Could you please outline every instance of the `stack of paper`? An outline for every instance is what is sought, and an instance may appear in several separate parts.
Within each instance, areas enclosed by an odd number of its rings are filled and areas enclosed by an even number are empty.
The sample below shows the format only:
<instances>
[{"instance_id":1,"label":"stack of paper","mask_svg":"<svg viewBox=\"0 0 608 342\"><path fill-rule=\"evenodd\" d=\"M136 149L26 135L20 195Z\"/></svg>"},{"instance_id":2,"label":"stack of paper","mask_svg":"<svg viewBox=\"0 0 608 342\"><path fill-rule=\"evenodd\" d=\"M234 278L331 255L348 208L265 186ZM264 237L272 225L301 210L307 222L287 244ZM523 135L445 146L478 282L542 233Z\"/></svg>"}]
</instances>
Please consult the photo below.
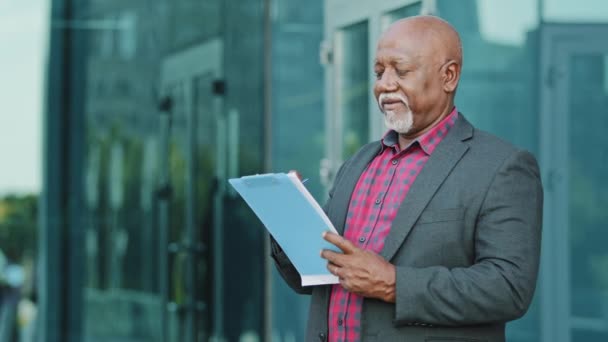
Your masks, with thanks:
<instances>
[{"instance_id":1,"label":"stack of paper","mask_svg":"<svg viewBox=\"0 0 608 342\"><path fill-rule=\"evenodd\" d=\"M321 237L324 230L338 233L322 209L295 174L276 173L242 177L228 180L230 183L248 204L283 250L301 276L303 286L327 284L335 284L340 281L326 269L327 261L320 257L320 250L325 249L340 251Z\"/></svg>"}]
</instances>

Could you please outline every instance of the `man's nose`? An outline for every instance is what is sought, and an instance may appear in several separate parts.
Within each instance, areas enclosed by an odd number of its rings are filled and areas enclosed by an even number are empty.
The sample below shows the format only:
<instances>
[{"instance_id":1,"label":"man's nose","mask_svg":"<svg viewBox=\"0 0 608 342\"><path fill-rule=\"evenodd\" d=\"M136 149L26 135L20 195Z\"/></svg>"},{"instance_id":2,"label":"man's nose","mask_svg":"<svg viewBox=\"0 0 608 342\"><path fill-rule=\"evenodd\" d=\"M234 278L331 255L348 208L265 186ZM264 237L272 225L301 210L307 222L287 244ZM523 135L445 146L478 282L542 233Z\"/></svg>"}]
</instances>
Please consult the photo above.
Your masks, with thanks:
<instances>
[{"instance_id":1,"label":"man's nose","mask_svg":"<svg viewBox=\"0 0 608 342\"><path fill-rule=\"evenodd\" d=\"M395 74L394 76L394 72L385 71L377 81L376 80L378 89L382 92L391 92L396 91L398 87L397 84L397 79Z\"/></svg>"}]
</instances>

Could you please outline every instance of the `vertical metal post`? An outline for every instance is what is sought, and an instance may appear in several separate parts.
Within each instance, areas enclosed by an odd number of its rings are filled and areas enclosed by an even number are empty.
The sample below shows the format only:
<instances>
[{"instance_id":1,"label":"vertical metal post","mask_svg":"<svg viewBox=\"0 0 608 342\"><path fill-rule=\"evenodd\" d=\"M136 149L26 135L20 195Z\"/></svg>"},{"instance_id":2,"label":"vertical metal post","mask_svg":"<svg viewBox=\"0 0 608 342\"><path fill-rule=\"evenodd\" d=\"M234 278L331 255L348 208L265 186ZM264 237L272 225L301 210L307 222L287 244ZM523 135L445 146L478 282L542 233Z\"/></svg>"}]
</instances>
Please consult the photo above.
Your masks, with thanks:
<instances>
[{"instance_id":1,"label":"vertical metal post","mask_svg":"<svg viewBox=\"0 0 608 342\"><path fill-rule=\"evenodd\" d=\"M217 119L217 150L216 154L217 158L216 171L217 189L213 201L214 210L213 237L213 245L214 293L213 303L214 321L213 333L216 341L224 341L224 312L223 307L224 303L223 280L224 276L223 271L223 264L224 260L223 255L223 200L225 191L226 159L226 120L221 110L221 97L215 96L214 103L214 107Z\"/></svg>"},{"instance_id":2,"label":"vertical metal post","mask_svg":"<svg viewBox=\"0 0 608 342\"><path fill-rule=\"evenodd\" d=\"M272 169L272 126L273 128L272 118L272 23L271 10L272 0L263 0L264 26L264 110L264 168L266 172ZM271 341L272 319L272 268L270 257L270 240L266 231L264 234L264 244L263 248L264 258L264 296L263 309L264 307L263 330L261 335L265 341ZM235 134L234 138L235 146L230 144L229 149L238 149L238 120L230 130L230 133ZM237 176L238 169L234 169L235 173L230 176ZM236 113L235 119L238 119L238 114ZM234 157L238 161L238 154Z\"/></svg>"},{"instance_id":3,"label":"vertical metal post","mask_svg":"<svg viewBox=\"0 0 608 342\"><path fill-rule=\"evenodd\" d=\"M183 237L183 251L185 254L185 302L184 310L185 314L185 342L195 342L195 328L196 299L195 295L196 281L195 255L196 251L195 246L197 242L195 228L196 188L196 127L197 123L193 92L195 85L196 79L194 78L185 82L184 95L185 108L188 122L186 151L187 161L186 190L185 188L186 200L186 222L185 233Z\"/></svg>"},{"instance_id":4,"label":"vertical metal post","mask_svg":"<svg viewBox=\"0 0 608 342\"><path fill-rule=\"evenodd\" d=\"M169 299L168 278L168 239L169 217L169 198L171 190L169 176L169 140L171 125L171 120L170 113L172 105L172 101L170 97L166 97L162 102L160 106L159 139L159 187L157 192L158 206L159 250L159 286L161 298L161 341L168 342L168 303Z\"/></svg>"}]
</instances>

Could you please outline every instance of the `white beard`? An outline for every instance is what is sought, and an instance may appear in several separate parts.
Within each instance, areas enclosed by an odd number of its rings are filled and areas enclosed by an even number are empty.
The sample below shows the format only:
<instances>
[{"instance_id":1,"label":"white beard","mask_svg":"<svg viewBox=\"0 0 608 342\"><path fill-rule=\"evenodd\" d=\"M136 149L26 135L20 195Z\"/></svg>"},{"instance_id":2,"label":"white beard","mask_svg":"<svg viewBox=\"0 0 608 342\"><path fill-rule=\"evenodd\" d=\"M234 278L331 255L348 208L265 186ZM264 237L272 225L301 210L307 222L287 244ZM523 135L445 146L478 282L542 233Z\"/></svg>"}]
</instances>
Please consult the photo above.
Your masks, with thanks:
<instances>
[{"instance_id":1,"label":"white beard","mask_svg":"<svg viewBox=\"0 0 608 342\"><path fill-rule=\"evenodd\" d=\"M413 124L413 115L409 107L406 113L398 114L393 111L384 111L384 118L385 126L389 129L393 130L400 134L405 134L409 133L412 128Z\"/></svg>"},{"instance_id":2,"label":"white beard","mask_svg":"<svg viewBox=\"0 0 608 342\"><path fill-rule=\"evenodd\" d=\"M384 121L387 128L395 131L400 134L405 134L409 133L412 128L413 124L413 114L409 106L408 102L406 98L400 94L396 93L381 93L378 99L378 104L380 109L384 115ZM385 111L381 104L385 98L398 99L405 105L406 109L405 113L398 113L394 111Z\"/></svg>"}]
</instances>

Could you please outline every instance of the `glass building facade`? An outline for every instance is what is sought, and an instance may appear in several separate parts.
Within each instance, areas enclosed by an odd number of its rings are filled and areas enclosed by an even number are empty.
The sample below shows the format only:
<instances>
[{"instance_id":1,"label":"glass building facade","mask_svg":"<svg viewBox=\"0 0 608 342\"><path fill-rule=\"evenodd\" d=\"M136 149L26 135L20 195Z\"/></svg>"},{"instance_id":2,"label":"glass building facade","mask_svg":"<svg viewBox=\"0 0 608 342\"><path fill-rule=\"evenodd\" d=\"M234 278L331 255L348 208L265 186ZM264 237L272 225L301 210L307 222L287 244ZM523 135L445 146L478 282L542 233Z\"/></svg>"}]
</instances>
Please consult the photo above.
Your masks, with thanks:
<instances>
[{"instance_id":1,"label":"glass building facade","mask_svg":"<svg viewBox=\"0 0 608 342\"><path fill-rule=\"evenodd\" d=\"M382 30L397 19L422 13L437 15L451 22L461 34L464 50L464 66L456 104L472 123L534 153L540 161L545 190L545 213L541 272L534 301L527 315L508 326L509 342L596 342L608 340L608 183L604 178L608 171L608 41L608 4L600 0L525 0L511 1L473 0L310 0L174 0L170 1L52 0L44 127L44 184L40 213L39 256L39 339L49 341L303 341L309 298L296 295L285 285L270 261L266 232L250 210L227 185L226 179L256 173L300 170L314 196L322 202L339 164L366 142L382 136L382 120L371 92L375 45Z\"/></svg>"}]
</instances>

